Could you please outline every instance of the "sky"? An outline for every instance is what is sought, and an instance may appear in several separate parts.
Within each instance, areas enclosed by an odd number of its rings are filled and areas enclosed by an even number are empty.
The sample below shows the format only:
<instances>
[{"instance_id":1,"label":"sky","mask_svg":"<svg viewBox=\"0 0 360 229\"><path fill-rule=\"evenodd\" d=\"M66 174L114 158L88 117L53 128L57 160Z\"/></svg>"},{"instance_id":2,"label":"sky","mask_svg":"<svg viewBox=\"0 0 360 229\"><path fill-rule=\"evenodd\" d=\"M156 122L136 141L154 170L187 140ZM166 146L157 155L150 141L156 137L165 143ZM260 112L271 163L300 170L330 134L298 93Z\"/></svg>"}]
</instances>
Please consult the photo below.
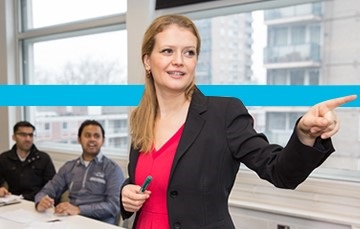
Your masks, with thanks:
<instances>
[{"instance_id":1,"label":"sky","mask_svg":"<svg viewBox=\"0 0 360 229\"><path fill-rule=\"evenodd\" d=\"M69 61L75 61L89 57L94 59L98 58L103 61L110 60L126 60L127 56L127 52L126 31L111 32L85 36L67 38L35 43L34 48L34 62L35 66L42 66L51 71L58 70ZM126 12L126 0L50 0L32 0L33 8L33 27L37 28L69 22L76 20L87 19L93 17ZM54 55L49 58L49 51ZM94 46L94 38L98 45Z\"/></svg>"},{"instance_id":2,"label":"sky","mask_svg":"<svg viewBox=\"0 0 360 229\"><path fill-rule=\"evenodd\" d=\"M40 27L62 23L66 22L98 16L120 13L126 12L127 6L127 0L32 0L33 8L33 23L35 28Z\"/></svg>"}]
</instances>

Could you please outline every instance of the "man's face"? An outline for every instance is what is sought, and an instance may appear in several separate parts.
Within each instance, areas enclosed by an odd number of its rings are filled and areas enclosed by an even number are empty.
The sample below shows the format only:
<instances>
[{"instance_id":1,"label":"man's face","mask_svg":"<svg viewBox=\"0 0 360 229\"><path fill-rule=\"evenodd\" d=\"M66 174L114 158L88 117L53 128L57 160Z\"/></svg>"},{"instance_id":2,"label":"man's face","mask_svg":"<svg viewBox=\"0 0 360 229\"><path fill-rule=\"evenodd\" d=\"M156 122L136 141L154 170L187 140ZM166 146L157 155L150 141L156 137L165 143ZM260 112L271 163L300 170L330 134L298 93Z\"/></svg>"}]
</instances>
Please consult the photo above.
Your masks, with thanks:
<instances>
[{"instance_id":1,"label":"man's face","mask_svg":"<svg viewBox=\"0 0 360 229\"><path fill-rule=\"evenodd\" d=\"M89 126L85 126L82 132L80 138L79 136L78 141L81 145L83 150L83 153L87 156L95 156L100 152L101 146L102 146L104 142L104 138L100 127L96 125L87 125Z\"/></svg>"},{"instance_id":2,"label":"man's face","mask_svg":"<svg viewBox=\"0 0 360 229\"><path fill-rule=\"evenodd\" d=\"M21 151L30 151L31 148L33 144L34 132L33 128L31 127L19 127L17 131L13 135L12 137L15 142L16 142L17 149Z\"/></svg>"}]
</instances>

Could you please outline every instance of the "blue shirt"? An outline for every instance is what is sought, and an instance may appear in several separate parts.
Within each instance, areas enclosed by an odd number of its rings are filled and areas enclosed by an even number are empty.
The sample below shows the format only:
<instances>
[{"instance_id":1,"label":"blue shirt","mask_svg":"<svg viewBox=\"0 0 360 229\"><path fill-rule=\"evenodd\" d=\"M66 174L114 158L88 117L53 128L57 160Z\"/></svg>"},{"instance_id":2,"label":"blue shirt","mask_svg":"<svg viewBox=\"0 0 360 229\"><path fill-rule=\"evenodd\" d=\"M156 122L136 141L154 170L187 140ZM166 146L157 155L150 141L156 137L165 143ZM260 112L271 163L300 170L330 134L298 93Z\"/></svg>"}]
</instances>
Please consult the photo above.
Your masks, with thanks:
<instances>
[{"instance_id":1,"label":"blue shirt","mask_svg":"<svg viewBox=\"0 0 360 229\"><path fill-rule=\"evenodd\" d=\"M47 195L55 199L59 199L62 194L67 190L69 191L69 199L71 204L80 207L80 215L81 215L109 223L115 224L120 211L120 189L124 180L124 176L121 169L116 163L105 156L101 152L86 167L82 157L66 162L59 170L59 171L43 188L35 197L35 203L37 204L41 199L43 197Z\"/></svg>"}]
</instances>

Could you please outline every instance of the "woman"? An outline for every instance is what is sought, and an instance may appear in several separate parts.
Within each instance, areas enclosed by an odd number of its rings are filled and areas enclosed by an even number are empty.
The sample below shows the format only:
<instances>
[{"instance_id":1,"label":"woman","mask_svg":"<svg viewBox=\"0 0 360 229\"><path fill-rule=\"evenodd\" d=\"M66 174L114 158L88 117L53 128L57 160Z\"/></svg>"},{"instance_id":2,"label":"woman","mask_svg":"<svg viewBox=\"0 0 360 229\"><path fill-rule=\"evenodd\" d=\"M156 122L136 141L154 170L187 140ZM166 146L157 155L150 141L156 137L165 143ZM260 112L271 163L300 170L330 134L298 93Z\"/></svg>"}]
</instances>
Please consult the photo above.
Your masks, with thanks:
<instances>
[{"instance_id":1,"label":"woman","mask_svg":"<svg viewBox=\"0 0 360 229\"><path fill-rule=\"evenodd\" d=\"M191 20L181 15L167 15L156 18L145 33L142 48L142 60L146 71L144 95L139 105L133 112L130 119L132 139L128 169L129 177L124 184L121 191L122 217L127 218L137 211L134 228L197 228L234 228L228 209L228 199L241 162L253 170L262 178L281 188L293 189L307 178L309 174L325 160L334 150L330 138L339 130L339 123L333 110L344 103L354 100L357 96L349 96L326 101L316 105L298 120L294 132L285 148L274 144L269 144L265 136L256 132L253 128L253 120L245 107L239 99L232 98L204 96L195 85L195 71L201 43L197 29ZM148 175L152 175L153 179L145 193L140 191L140 186Z\"/></svg>"}]
</instances>

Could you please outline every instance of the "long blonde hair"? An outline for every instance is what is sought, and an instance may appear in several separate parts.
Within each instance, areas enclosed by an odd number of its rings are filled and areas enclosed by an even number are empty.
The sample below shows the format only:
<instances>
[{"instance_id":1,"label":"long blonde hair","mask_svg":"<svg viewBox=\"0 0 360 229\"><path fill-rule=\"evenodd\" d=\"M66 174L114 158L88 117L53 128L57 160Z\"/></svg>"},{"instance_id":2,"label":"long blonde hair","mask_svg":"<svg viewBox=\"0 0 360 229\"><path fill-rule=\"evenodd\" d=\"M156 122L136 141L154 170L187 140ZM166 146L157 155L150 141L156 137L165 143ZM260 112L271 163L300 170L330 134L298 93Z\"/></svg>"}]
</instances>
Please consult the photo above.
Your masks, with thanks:
<instances>
[{"instance_id":1,"label":"long blonde hair","mask_svg":"<svg viewBox=\"0 0 360 229\"><path fill-rule=\"evenodd\" d=\"M130 125L132 141L132 146L137 149L143 152L147 152L151 150L153 146L154 136L155 136L154 131L155 120L158 108L158 104L154 82L151 72L145 73L145 86L143 95L138 107L133 110L130 117ZM145 32L142 44L142 60L144 65L144 57L152 53L155 43L155 36L171 25L175 24L181 27L189 29L197 38L197 43L196 52L199 56L201 42L199 33L194 23L187 17L180 15L164 15L155 19ZM193 81L186 89L185 95L189 100L195 88L195 82Z\"/></svg>"}]
</instances>

